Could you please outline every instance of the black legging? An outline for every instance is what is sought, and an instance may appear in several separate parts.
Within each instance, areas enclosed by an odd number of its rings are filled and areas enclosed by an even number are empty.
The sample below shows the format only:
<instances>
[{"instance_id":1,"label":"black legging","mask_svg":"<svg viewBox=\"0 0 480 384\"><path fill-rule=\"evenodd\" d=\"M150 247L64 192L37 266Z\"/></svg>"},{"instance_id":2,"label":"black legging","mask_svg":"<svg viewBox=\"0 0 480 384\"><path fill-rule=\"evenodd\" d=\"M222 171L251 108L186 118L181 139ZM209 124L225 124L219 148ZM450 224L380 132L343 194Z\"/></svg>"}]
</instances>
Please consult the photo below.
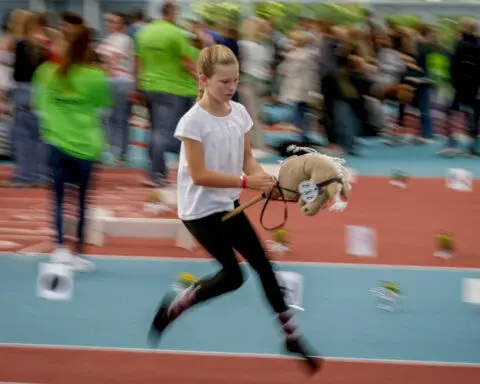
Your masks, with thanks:
<instances>
[{"instance_id":1,"label":"black legging","mask_svg":"<svg viewBox=\"0 0 480 384\"><path fill-rule=\"evenodd\" d=\"M63 244L63 210L65 190L65 186L68 182L78 187L78 207L77 240L77 247L76 251L83 254L85 219L85 215L87 200L93 166L93 161L86 160L74 157L53 146L52 145L50 155L50 165L52 170L54 182L53 187L55 206L55 224L57 235L57 244Z\"/></svg>"},{"instance_id":2,"label":"black legging","mask_svg":"<svg viewBox=\"0 0 480 384\"><path fill-rule=\"evenodd\" d=\"M335 99L335 81L333 75L327 75L322 78L321 83L322 90L323 96L323 123L328 142L333 145L336 145L340 142L338 141L339 133L335 125L334 109Z\"/></svg>"},{"instance_id":3,"label":"black legging","mask_svg":"<svg viewBox=\"0 0 480 384\"><path fill-rule=\"evenodd\" d=\"M245 214L241 213L224 222L220 221L225 212L213 214L197 220L183 221L186 227L203 248L214 257L221 265L222 269L213 276L205 277L200 280L199 287L195 294L195 302L202 302L235 290L241 287L244 281L243 275L234 251L237 250L249 263L259 276L266 296L275 313L282 313L288 310L281 290L270 262L267 257L256 233Z\"/></svg>"}]
</instances>

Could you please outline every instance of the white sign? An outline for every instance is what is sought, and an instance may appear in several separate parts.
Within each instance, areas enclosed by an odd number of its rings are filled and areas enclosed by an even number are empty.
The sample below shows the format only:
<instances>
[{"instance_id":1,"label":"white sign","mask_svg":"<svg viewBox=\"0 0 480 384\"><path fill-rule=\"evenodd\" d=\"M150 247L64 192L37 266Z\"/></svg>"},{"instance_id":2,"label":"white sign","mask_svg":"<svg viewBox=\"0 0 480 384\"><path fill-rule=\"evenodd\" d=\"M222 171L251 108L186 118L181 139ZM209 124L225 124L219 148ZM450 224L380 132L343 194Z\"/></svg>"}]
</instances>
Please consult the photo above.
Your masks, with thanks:
<instances>
[{"instance_id":1,"label":"white sign","mask_svg":"<svg viewBox=\"0 0 480 384\"><path fill-rule=\"evenodd\" d=\"M476 305L480 305L480 279L468 278L464 278L462 281L462 302Z\"/></svg>"},{"instance_id":2,"label":"white sign","mask_svg":"<svg viewBox=\"0 0 480 384\"><path fill-rule=\"evenodd\" d=\"M300 183L298 190L302 200L306 203L311 203L317 199L319 192L318 188L316 184L308 180Z\"/></svg>"},{"instance_id":3,"label":"white sign","mask_svg":"<svg viewBox=\"0 0 480 384\"><path fill-rule=\"evenodd\" d=\"M303 276L299 274L294 272L282 271L276 271L276 277L278 282L283 292L286 303L289 307L300 310L304 310L302 306L303 286Z\"/></svg>"},{"instance_id":4,"label":"white sign","mask_svg":"<svg viewBox=\"0 0 480 384\"><path fill-rule=\"evenodd\" d=\"M377 257L376 244L376 233L374 229L368 227L358 226L346 226L346 254L361 257Z\"/></svg>"},{"instance_id":5,"label":"white sign","mask_svg":"<svg viewBox=\"0 0 480 384\"><path fill-rule=\"evenodd\" d=\"M446 180L446 184L447 188L463 192L471 192L473 189L473 174L467 170L455 168L451 168L447 170Z\"/></svg>"},{"instance_id":6,"label":"white sign","mask_svg":"<svg viewBox=\"0 0 480 384\"><path fill-rule=\"evenodd\" d=\"M38 297L50 300L71 300L73 296L74 276L73 267L59 263L40 263L39 266L37 281L37 295Z\"/></svg>"}]
</instances>

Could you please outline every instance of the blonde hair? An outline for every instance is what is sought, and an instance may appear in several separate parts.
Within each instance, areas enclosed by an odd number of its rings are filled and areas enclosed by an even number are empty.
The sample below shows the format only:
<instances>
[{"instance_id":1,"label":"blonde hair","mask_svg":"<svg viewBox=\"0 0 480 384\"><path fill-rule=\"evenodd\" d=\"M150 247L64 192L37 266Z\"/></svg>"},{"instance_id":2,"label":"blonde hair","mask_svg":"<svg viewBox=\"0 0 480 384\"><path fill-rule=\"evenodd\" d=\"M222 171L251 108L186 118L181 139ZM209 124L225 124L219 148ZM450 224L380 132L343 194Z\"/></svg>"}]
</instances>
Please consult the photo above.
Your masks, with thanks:
<instances>
[{"instance_id":1,"label":"blonde hair","mask_svg":"<svg viewBox=\"0 0 480 384\"><path fill-rule=\"evenodd\" d=\"M418 50L417 45L419 39L418 34L417 32L412 29L406 27L400 29L401 31L401 47L402 53L404 53L415 56L418 54Z\"/></svg>"},{"instance_id":2,"label":"blonde hair","mask_svg":"<svg viewBox=\"0 0 480 384\"><path fill-rule=\"evenodd\" d=\"M347 41L351 44L352 48L356 49L357 55L365 59L371 58L374 54L373 47L367 35L361 30L357 28L350 28L347 33Z\"/></svg>"},{"instance_id":3,"label":"blonde hair","mask_svg":"<svg viewBox=\"0 0 480 384\"><path fill-rule=\"evenodd\" d=\"M290 37L291 40L294 41L297 47L304 47L308 45L311 41L311 40L310 36L305 32L296 30L298 31L295 31L291 32Z\"/></svg>"},{"instance_id":4,"label":"blonde hair","mask_svg":"<svg viewBox=\"0 0 480 384\"><path fill-rule=\"evenodd\" d=\"M22 18L19 27L19 36L27 42L28 46L28 53L32 64L37 65L41 60L47 53L46 48L37 40L36 35L39 29L44 27L46 23L45 17L41 12L29 12L22 14Z\"/></svg>"},{"instance_id":5,"label":"blonde hair","mask_svg":"<svg viewBox=\"0 0 480 384\"><path fill-rule=\"evenodd\" d=\"M8 29L11 34L17 39L25 39L25 28L26 20L32 12L26 10L20 9L16 9L12 11L12 12L9 18L8 25Z\"/></svg>"},{"instance_id":6,"label":"blonde hair","mask_svg":"<svg viewBox=\"0 0 480 384\"><path fill-rule=\"evenodd\" d=\"M346 28L336 25L337 26L333 26L331 30L333 35L343 41L347 40L348 36L348 31Z\"/></svg>"},{"instance_id":7,"label":"blonde hair","mask_svg":"<svg viewBox=\"0 0 480 384\"><path fill-rule=\"evenodd\" d=\"M242 31L243 39L249 41L256 41L268 39L267 38L270 27L269 23L265 20L261 18L255 17L252 17L245 19L242 25Z\"/></svg>"},{"instance_id":8,"label":"blonde hair","mask_svg":"<svg viewBox=\"0 0 480 384\"><path fill-rule=\"evenodd\" d=\"M207 78L211 78L214 74L216 65L227 65L238 64L238 60L232 51L226 46L217 44L203 48L200 53L197 63L197 72L199 75L203 75ZM204 90L200 85L197 100L201 99L204 93Z\"/></svg>"},{"instance_id":9,"label":"blonde hair","mask_svg":"<svg viewBox=\"0 0 480 384\"><path fill-rule=\"evenodd\" d=\"M460 30L462 33L474 35L477 31L477 24L474 18L465 17L467 18L462 18L460 22Z\"/></svg>"}]
</instances>

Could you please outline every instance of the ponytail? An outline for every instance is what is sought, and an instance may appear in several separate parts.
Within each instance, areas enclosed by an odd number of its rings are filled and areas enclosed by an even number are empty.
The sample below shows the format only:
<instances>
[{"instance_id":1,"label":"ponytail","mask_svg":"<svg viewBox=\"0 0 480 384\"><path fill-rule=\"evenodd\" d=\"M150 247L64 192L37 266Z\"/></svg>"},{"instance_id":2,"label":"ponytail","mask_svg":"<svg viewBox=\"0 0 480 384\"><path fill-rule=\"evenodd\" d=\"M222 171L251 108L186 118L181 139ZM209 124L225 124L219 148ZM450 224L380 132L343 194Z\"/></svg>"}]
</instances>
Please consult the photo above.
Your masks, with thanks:
<instances>
[{"instance_id":1,"label":"ponytail","mask_svg":"<svg viewBox=\"0 0 480 384\"><path fill-rule=\"evenodd\" d=\"M59 66L58 70L58 74L63 77L65 77L70 69L74 64L81 64L86 62L88 52L92 34L90 29L83 26L78 26L78 28L67 41L66 49L63 53Z\"/></svg>"}]
</instances>

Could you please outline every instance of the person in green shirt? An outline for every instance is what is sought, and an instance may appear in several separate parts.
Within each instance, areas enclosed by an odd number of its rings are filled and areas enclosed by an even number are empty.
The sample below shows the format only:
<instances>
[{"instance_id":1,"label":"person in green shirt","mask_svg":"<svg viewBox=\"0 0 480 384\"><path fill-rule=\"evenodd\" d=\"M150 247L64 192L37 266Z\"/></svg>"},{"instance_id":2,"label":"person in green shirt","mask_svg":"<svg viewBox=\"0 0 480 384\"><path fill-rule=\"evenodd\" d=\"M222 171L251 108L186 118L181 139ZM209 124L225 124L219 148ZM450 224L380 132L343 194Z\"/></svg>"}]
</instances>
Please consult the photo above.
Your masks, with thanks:
<instances>
[{"instance_id":1,"label":"person in green shirt","mask_svg":"<svg viewBox=\"0 0 480 384\"><path fill-rule=\"evenodd\" d=\"M41 134L45 142L50 145L50 165L53 173L55 204L54 217L57 235L57 246L52 256L52 261L72 264L76 270L86 271L93 269L93 264L83 256L85 212L94 163L99 161L105 147L105 140L98 116L98 109L111 106L111 97L108 76L102 69L92 66L87 60L92 38L91 29L79 25L77 31L69 42L64 55L58 62L45 62L36 70L33 80L33 104L40 117ZM64 247L62 213L66 183L77 185L78 189L79 216L77 230L77 244L73 253Z\"/></svg>"},{"instance_id":2,"label":"person in green shirt","mask_svg":"<svg viewBox=\"0 0 480 384\"><path fill-rule=\"evenodd\" d=\"M190 73L184 72L183 75L185 79L186 91L191 98L196 98L198 94L198 89L199 91L198 84L196 78L192 77ZM188 49L187 48L186 54L188 58L196 63L200 55L201 48L199 48L200 44L197 38L196 39Z\"/></svg>"},{"instance_id":3,"label":"person in green shirt","mask_svg":"<svg viewBox=\"0 0 480 384\"><path fill-rule=\"evenodd\" d=\"M192 45L184 30L175 24L179 7L171 2L167 2L162 5L161 11L163 18L152 22L136 34L136 69L137 93L144 95L146 104L149 112L151 125L151 134L148 152L151 165L148 179L143 184L153 187L163 186L167 184L168 172L166 165L165 156L166 152L179 153L180 143L173 135L179 120L193 105L195 101L196 91L192 91L192 78L196 81L195 63L190 54Z\"/></svg>"}]
</instances>

